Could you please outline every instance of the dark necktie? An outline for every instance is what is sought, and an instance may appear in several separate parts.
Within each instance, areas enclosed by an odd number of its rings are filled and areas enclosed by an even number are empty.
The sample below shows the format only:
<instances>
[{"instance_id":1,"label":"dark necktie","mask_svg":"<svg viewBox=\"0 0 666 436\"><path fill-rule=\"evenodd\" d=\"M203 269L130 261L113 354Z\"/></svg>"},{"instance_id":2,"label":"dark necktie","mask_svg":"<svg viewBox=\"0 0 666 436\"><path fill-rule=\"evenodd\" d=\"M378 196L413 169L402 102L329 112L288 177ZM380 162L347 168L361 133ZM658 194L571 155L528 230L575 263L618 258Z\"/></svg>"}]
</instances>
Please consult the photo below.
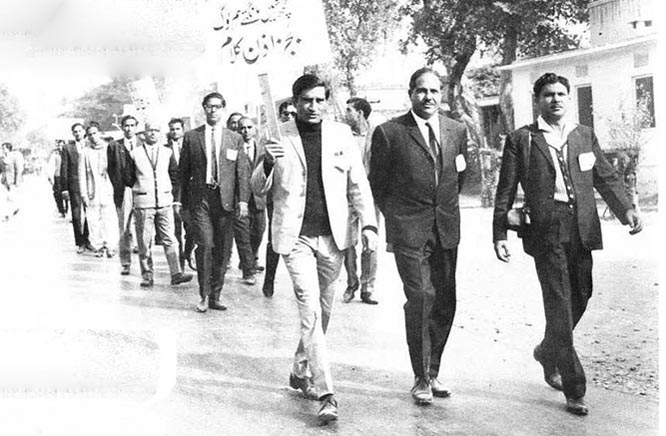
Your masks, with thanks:
<instances>
[{"instance_id":1,"label":"dark necktie","mask_svg":"<svg viewBox=\"0 0 666 436\"><path fill-rule=\"evenodd\" d=\"M559 149L553 147L556 153L557 158L562 174L568 198L570 205L574 203L575 199L573 187L566 163L562 152L564 145Z\"/></svg>"},{"instance_id":2,"label":"dark necktie","mask_svg":"<svg viewBox=\"0 0 666 436\"><path fill-rule=\"evenodd\" d=\"M429 147L435 163L436 179L438 181L440 173L439 148L438 142L436 138L434 130L431 124L428 121L426 124L428 128L429 135Z\"/></svg>"},{"instance_id":3,"label":"dark necktie","mask_svg":"<svg viewBox=\"0 0 666 436\"><path fill-rule=\"evenodd\" d=\"M216 140L215 129L211 127L211 152L210 156L211 162L211 177L214 184L218 183L218 165L216 151Z\"/></svg>"}]
</instances>

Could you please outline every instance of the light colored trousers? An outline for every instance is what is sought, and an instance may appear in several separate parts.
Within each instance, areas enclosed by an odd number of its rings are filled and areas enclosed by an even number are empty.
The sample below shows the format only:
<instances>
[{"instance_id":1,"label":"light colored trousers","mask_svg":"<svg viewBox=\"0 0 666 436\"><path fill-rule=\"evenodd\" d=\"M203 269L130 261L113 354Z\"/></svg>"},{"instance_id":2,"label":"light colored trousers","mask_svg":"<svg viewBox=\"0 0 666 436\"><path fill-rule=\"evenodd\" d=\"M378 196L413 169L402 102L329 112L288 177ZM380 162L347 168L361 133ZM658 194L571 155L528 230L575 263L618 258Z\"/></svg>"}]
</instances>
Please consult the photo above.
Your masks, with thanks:
<instances>
[{"instance_id":1,"label":"light colored trousers","mask_svg":"<svg viewBox=\"0 0 666 436\"><path fill-rule=\"evenodd\" d=\"M300 340L294 358L292 373L299 377L312 377L313 383L320 397L334 392L326 346L325 335L329 322L336 288L344 257L343 251L339 250L331 236L308 237L301 235L289 255L282 255L291 278L298 306L300 319Z\"/></svg>"},{"instance_id":2,"label":"light colored trousers","mask_svg":"<svg viewBox=\"0 0 666 436\"><path fill-rule=\"evenodd\" d=\"M86 211L89 233L89 240L91 245L94 249L98 250L104 247L110 252L116 251L118 240L118 231L117 216L115 210L115 206L112 198L101 202L102 203L93 202L87 205Z\"/></svg>"},{"instance_id":3,"label":"light colored trousers","mask_svg":"<svg viewBox=\"0 0 666 436\"><path fill-rule=\"evenodd\" d=\"M153 279L152 243L154 238L154 230L156 229L161 239L171 276L173 276L181 272L178 253L179 249L179 245L174 234L174 218L172 205L160 208L134 208L134 214L138 245L139 247L139 257L142 276L144 278Z\"/></svg>"}]
</instances>

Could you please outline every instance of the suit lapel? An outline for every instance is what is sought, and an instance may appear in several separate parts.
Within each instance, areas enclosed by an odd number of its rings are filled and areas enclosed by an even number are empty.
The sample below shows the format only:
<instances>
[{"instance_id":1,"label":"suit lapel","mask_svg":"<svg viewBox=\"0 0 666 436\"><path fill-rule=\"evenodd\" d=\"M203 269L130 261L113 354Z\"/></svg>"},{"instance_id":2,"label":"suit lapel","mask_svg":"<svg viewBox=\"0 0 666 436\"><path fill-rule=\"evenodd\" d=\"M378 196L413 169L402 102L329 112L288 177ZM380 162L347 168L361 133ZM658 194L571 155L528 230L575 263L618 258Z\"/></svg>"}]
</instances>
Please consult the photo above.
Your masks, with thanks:
<instances>
[{"instance_id":1,"label":"suit lapel","mask_svg":"<svg viewBox=\"0 0 666 436\"><path fill-rule=\"evenodd\" d=\"M405 115L406 121L406 126L409 133L412 138L428 155L432 157L432 154L429 147L426 143L416 122L411 113Z\"/></svg>"},{"instance_id":2,"label":"suit lapel","mask_svg":"<svg viewBox=\"0 0 666 436\"><path fill-rule=\"evenodd\" d=\"M570 174L571 174L573 169L578 167L576 163L577 158L580 153L579 146L581 142L579 133L579 129L577 127L569 133L567 140L567 148L568 146L567 155L567 162Z\"/></svg>"},{"instance_id":3,"label":"suit lapel","mask_svg":"<svg viewBox=\"0 0 666 436\"><path fill-rule=\"evenodd\" d=\"M208 157L206 152L205 141L205 125L201 126L197 133L198 134L200 150L206 161L207 162L208 161Z\"/></svg>"},{"instance_id":4,"label":"suit lapel","mask_svg":"<svg viewBox=\"0 0 666 436\"><path fill-rule=\"evenodd\" d=\"M283 131L284 135L289 141L289 142L296 152L303 166L306 167L306 163L304 151L302 141L295 122L294 121L283 124ZM322 143L323 141L323 132L322 134Z\"/></svg>"},{"instance_id":5,"label":"suit lapel","mask_svg":"<svg viewBox=\"0 0 666 436\"><path fill-rule=\"evenodd\" d=\"M543 132L539 131L535 129L536 131L533 138L535 144L537 149L544 154L546 160L553 169L555 168L549 148L548 144L546 142L544 137Z\"/></svg>"}]
</instances>

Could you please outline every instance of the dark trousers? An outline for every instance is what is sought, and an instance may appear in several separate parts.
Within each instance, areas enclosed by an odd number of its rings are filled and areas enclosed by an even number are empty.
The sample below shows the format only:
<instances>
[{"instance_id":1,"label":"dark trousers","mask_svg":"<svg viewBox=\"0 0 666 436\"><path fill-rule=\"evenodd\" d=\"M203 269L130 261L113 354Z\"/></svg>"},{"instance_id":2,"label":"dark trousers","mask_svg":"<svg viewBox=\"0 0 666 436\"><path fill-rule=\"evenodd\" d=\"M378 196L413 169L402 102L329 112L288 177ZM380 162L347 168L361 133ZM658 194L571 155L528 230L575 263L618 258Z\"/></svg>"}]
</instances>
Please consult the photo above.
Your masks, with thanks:
<instances>
[{"instance_id":1,"label":"dark trousers","mask_svg":"<svg viewBox=\"0 0 666 436\"><path fill-rule=\"evenodd\" d=\"M88 239L89 233L88 227L86 219L82 217L82 213L84 207L79 197L71 194L70 199L71 215L76 247L84 247L90 244Z\"/></svg>"},{"instance_id":2,"label":"dark trousers","mask_svg":"<svg viewBox=\"0 0 666 436\"><path fill-rule=\"evenodd\" d=\"M434 230L423 247L417 250L400 247L394 247L395 260L407 300L404 306L407 342L413 371L415 376L436 378L439 373L441 357L451 329L456 309L456 286L455 275L457 259L457 247L452 249L443 249L437 235Z\"/></svg>"},{"instance_id":3,"label":"dark trousers","mask_svg":"<svg viewBox=\"0 0 666 436\"><path fill-rule=\"evenodd\" d=\"M569 398L579 398L584 396L586 391L586 377L582 366L574 347L573 331L586 309L588 301L592 294L592 254L582 244L578 230L577 219L573 208L569 208L566 204L556 203L553 223L544 238L546 249L535 257L535 264L542 291L546 323L544 338L541 345L544 357L550 364L554 364L560 371L565 396Z\"/></svg>"},{"instance_id":4,"label":"dark trousers","mask_svg":"<svg viewBox=\"0 0 666 436\"><path fill-rule=\"evenodd\" d=\"M174 214L175 236L179 244L179 255L181 270L184 270L184 264L186 259L189 259L194 248L194 243L190 228L191 225L188 219L185 218L186 215L180 207L178 213L174 207Z\"/></svg>"},{"instance_id":5,"label":"dark trousers","mask_svg":"<svg viewBox=\"0 0 666 436\"><path fill-rule=\"evenodd\" d=\"M244 277L254 274L257 264L258 250L262 240L266 225L265 220L265 214L263 210L259 211L250 206L248 216L244 218L236 217L234 221L234 236L242 270Z\"/></svg>"},{"instance_id":6,"label":"dark trousers","mask_svg":"<svg viewBox=\"0 0 666 436\"><path fill-rule=\"evenodd\" d=\"M266 208L268 220L268 225L267 223L268 231L266 250L265 274L263 287L273 288L277 267L280 259L280 255L274 252L272 248L272 231L271 231L273 211L273 203L268 203Z\"/></svg>"},{"instance_id":7,"label":"dark trousers","mask_svg":"<svg viewBox=\"0 0 666 436\"><path fill-rule=\"evenodd\" d=\"M204 195L200 204L195 206L192 211L192 227L197 247L195 251L197 266L197 273L201 298L208 297L213 301L217 301L224 284L226 268L228 247L232 242L234 213L225 211L222 206L219 192L219 188L213 189L206 188L207 192Z\"/></svg>"},{"instance_id":8,"label":"dark trousers","mask_svg":"<svg viewBox=\"0 0 666 436\"><path fill-rule=\"evenodd\" d=\"M55 176L53 186L53 196L59 213L63 216L67 214L69 202L62 196L61 177L59 176Z\"/></svg>"}]
</instances>

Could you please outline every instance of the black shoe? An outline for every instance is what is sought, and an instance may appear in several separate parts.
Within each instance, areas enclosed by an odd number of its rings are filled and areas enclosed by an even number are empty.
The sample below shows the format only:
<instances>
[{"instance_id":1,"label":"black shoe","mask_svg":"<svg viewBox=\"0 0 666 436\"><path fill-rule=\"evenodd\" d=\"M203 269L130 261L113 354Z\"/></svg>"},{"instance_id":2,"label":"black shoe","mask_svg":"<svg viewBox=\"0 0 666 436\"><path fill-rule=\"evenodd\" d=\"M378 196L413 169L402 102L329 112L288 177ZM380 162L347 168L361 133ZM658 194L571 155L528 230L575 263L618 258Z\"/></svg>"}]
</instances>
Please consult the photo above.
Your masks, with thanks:
<instances>
[{"instance_id":1,"label":"black shoe","mask_svg":"<svg viewBox=\"0 0 666 436\"><path fill-rule=\"evenodd\" d=\"M193 276L192 274L186 273L177 273L171 277L171 285L177 285L179 284L188 282L192 280Z\"/></svg>"},{"instance_id":2,"label":"black shoe","mask_svg":"<svg viewBox=\"0 0 666 436\"><path fill-rule=\"evenodd\" d=\"M120 274L123 275L129 275L130 273L130 265L122 265Z\"/></svg>"},{"instance_id":3,"label":"black shoe","mask_svg":"<svg viewBox=\"0 0 666 436\"><path fill-rule=\"evenodd\" d=\"M214 301L210 300L208 306L208 308L214 310L223 311L227 310L227 307L222 304L218 301Z\"/></svg>"},{"instance_id":4,"label":"black shoe","mask_svg":"<svg viewBox=\"0 0 666 436\"><path fill-rule=\"evenodd\" d=\"M151 278L143 278L143 279L140 284L140 286L145 288L152 287L154 283L153 279Z\"/></svg>"},{"instance_id":5,"label":"black shoe","mask_svg":"<svg viewBox=\"0 0 666 436\"><path fill-rule=\"evenodd\" d=\"M432 390L427 378L416 376L414 385L411 390L411 393L416 403L422 405L426 404L430 404L433 400Z\"/></svg>"},{"instance_id":6,"label":"black shoe","mask_svg":"<svg viewBox=\"0 0 666 436\"><path fill-rule=\"evenodd\" d=\"M451 396L451 391L447 388L440 382L439 382L437 378L430 378L430 384L433 397L445 398Z\"/></svg>"},{"instance_id":7,"label":"black shoe","mask_svg":"<svg viewBox=\"0 0 666 436\"><path fill-rule=\"evenodd\" d=\"M361 301L366 304L373 305L377 305L378 301L373 299L371 293L365 292L361 292Z\"/></svg>"},{"instance_id":8,"label":"black shoe","mask_svg":"<svg viewBox=\"0 0 666 436\"><path fill-rule=\"evenodd\" d=\"M265 297L272 297L274 293L274 285L271 283L265 282L262 288L262 291Z\"/></svg>"},{"instance_id":9,"label":"black shoe","mask_svg":"<svg viewBox=\"0 0 666 436\"><path fill-rule=\"evenodd\" d=\"M343 300L345 303L349 303L354 299L355 291L353 288L347 288L343 294Z\"/></svg>"},{"instance_id":10,"label":"black shoe","mask_svg":"<svg viewBox=\"0 0 666 436\"><path fill-rule=\"evenodd\" d=\"M318 413L318 419L323 423L327 423L331 421L337 420L338 416L338 406L337 402L332 394L324 396L321 400L321 407Z\"/></svg>"},{"instance_id":11,"label":"black shoe","mask_svg":"<svg viewBox=\"0 0 666 436\"><path fill-rule=\"evenodd\" d=\"M302 391L306 399L318 399L318 396L310 378L306 377L301 378L290 372L289 380L289 384L291 388Z\"/></svg>"},{"instance_id":12,"label":"black shoe","mask_svg":"<svg viewBox=\"0 0 666 436\"><path fill-rule=\"evenodd\" d=\"M587 407L584 402L584 396L576 399L572 398L566 398L566 410L570 413L580 416L584 416L588 415L589 411Z\"/></svg>"},{"instance_id":13,"label":"black shoe","mask_svg":"<svg viewBox=\"0 0 666 436\"><path fill-rule=\"evenodd\" d=\"M196 311L200 313L205 313L208 309L209 301L208 297L205 297L200 300L196 307Z\"/></svg>"},{"instance_id":14,"label":"black shoe","mask_svg":"<svg viewBox=\"0 0 666 436\"><path fill-rule=\"evenodd\" d=\"M543 355L543 352L540 344L534 348L533 355L534 359L542 365L544 373L544 379L546 383L554 389L561 391L563 390L561 376L556 366L548 363Z\"/></svg>"}]
</instances>

